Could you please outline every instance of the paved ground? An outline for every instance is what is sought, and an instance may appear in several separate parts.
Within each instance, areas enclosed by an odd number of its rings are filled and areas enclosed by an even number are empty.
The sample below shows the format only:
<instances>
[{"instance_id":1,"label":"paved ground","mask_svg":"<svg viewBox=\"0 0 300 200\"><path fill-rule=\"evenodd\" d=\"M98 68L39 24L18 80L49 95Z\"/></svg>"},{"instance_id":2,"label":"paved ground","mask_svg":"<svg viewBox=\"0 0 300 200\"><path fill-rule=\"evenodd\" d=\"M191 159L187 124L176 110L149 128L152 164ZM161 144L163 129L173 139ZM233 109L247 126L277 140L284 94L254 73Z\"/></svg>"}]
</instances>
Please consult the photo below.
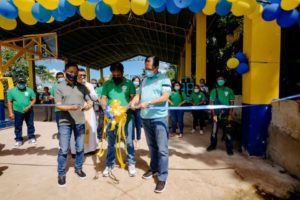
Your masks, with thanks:
<instances>
[{"instance_id":1,"label":"paved ground","mask_svg":"<svg viewBox=\"0 0 300 200\"><path fill-rule=\"evenodd\" d=\"M101 173L104 167L103 159L99 160L93 155L87 156L84 165L84 169L88 176L88 180L80 180L74 173L73 161L70 157L67 178L67 188L61 188L57 187L56 160L58 148L55 122L36 122L36 131L38 138L38 143L35 147L26 143L19 149L14 148L14 136L13 129L0 130L0 200L14 199L40 199L44 200L63 199L124 199L206 199L262 199L257 193L257 189L272 193L277 196L286 197L288 192L299 188L299 182L288 175L279 172L280 168L258 158L251 158L237 153L229 158L224 151L224 145L220 143L219 150L209 153L205 151L209 138L209 130L206 130L204 135L195 134L187 133L183 139L174 138L170 140L170 173L166 192L158 195L153 192L155 185L155 180L144 181L141 176L148 167L149 158L144 136L137 151L137 177L130 178L126 170L116 169L113 174L120 180L117 185L111 178L102 178Z\"/></svg>"}]
</instances>

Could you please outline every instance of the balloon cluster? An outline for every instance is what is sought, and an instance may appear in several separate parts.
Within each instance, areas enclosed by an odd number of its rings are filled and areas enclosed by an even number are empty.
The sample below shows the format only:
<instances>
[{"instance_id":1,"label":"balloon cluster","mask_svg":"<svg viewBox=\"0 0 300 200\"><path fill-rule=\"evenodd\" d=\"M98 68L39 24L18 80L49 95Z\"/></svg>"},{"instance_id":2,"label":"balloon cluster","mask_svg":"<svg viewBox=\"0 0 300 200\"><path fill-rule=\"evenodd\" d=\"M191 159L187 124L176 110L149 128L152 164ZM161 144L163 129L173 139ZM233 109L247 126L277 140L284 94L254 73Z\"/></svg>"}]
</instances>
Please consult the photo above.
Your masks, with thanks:
<instances>
[{"instance_id":1,"label":"balloon cluster","mask_svg":"<svg viewBox=\"0 0 300 200\"><path fill-rule=\"evenodd\" d=\"M249 67L248 60L245 54L241 52L237 52L234 57L230 58L227 62L227 67L230 69L235 69L236 72L240 74L244 74L248 72L250 68Z\"/></svg>"},{"instance_id":2,"label":"balloon cluster","mask_svg":"<svg viewBox=\"0 0 300 200\"><path fill-rule=\"evenodd\" d=\"M281 27L289 27L299 21L299 12L297 9L300 4L300 0L270 0L272 4L259 3L255 0L0 0L0 27L7 30L11 30L15 29L17 25L16 18L18 17L24 23L28 25L33 25L38 22L43 23L51 23L55 21L62 22L76 14L80 15L87 20L93 20L97 18L100 22L105 23L111 21L114 15L127 14L131 11L137 15L142 15L152 10L159 13L166 10L171 14L177 14L183 9L188 9L194 13L202 12L206 15L212 15L216 13L221 16L225 16L231 12L236 16L244 16L254 20L258 17L262 16L264 20L269 21L276 20Z\"/></svg>"},{"instance_id":3,"label":"balloon cluster","mask_svg":"<svg viewBox=\"0 0 300 200\"><path fill-rule=\"evenodd\" d=\"M265 21L272 21L276 19L277 23L280 27L284 28L292 26L297 23L300 19L299 11L297 9L300 3L300 0L272 0L272 4L266 5L263 11L262 16Z\"/></svg>"}]
</instances>

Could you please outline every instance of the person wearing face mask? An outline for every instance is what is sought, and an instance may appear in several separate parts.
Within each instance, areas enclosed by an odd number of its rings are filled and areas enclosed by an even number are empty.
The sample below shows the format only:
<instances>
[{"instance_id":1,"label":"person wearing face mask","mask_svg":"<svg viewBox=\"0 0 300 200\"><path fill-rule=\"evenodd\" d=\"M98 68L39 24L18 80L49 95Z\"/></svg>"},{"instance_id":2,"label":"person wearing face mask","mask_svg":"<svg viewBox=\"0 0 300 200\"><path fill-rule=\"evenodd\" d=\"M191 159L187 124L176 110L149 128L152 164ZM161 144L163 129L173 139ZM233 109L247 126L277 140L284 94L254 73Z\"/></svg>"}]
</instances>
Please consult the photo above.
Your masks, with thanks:
<instances>
[{"instance_id":1,"label":"person wearing face mask","mask_svg":"<svg viewBox=\"0 0 300 200\"><path fill-rule=\"evenodd\" d=\"M57 85L65 81L64 74L63 72L57 72L56 74L56 78L57 82L53 85L52 86L50 92L51 96L50 97L55 104L55 100L54 98L55 92ZM57 108L54 109L55 113L55 118L57 126L57 130L59 130L59 126L60 112Z\"/></svg>"},{"instance_id":2,"label":"person wearing face mask","mask_svg":"<svg viewBox=\"0 0 300 200\"><path fill-rule=\"evenodd\" d=\"M168 110L163 108L158 110L150 109L149 110L149 106L153 105L156 107L167 107L169 98L171 91L171 84L170 80L166 76L159 72L159 58L155 56L150 56L145 59L145 74L146 76L143 80L141 84L141 89L138 95L136 95L132 102L132 106L137 105L135 104L140 103L139 107L141 111L142 124L144 129L149 150L151 159L150 164L150 169L144 173L143 178L146 179L150 179L154 176L158 176L158 181L155 188L154 192L158 193L162 193L166 187L166 183L168 175L168 163L169 159L168 142L169 135L168 130Z\"/></svg>"},{"instance_id":3,"label":"person wearing face mask","mask_svg":"<svg viewBox=\"0 0 300 200\"><path fill-rule=\"evenodd\" d=\"M32 89L26 86L26 81L22 78L18 78L16 87L13 88L8 91L8 97L7 95L8 103L9 118L13 120L14 118L15 134L15 146L18 147L22 145L23 144L22 129L23 121L25 121L27 126L27 132L29 143L34 144L36 144L34 121L34 112L32 108L36 101L36 95Z\"/></svg>"},{"instance_id":4,"label":"person wearing face mask","mask_svg":"<svg viewBox=\"0 0 300 200\"><path fill-rule=\"evenodd\" d=\"M51 95L49 92L49 88L48 87L44 87L44 91L40 96L40 101L42 104L46 104L48 105L52 104ZM52 107L48 106L46 106L44 107L45 115L45 119L43 120L44 122L48 121L52 121Z\"/></svg>"},{"instance_id":5,"label":"person wearing face mask","mask_svg":"<svg viewBox=\"0 0 300 200\"><path fill-rule=\"evenodd\" d=\"M101 104L105 113L108 113L109 106L113 100L119 100L122 106L127 106L131 105L131 101L134 97L136 93L135 88L131 80L126 79L123 75L124 73L124 66L120 63L115 63L110 66L110 70L112 75L112 79L108 80L104 83L102 91ZM133 132L132 111L128 109L127 114L127 120L125 125L125 129L127 150L127 154L128 172L130 177L136 176L135 161L135 153L133 139ZM116 144L117 128L111 132L111 128L110 124L107 129L108 144L106 162L106 167L102 173L104 177L108 177L112 170L114 169L116 157L116 151L115 146Z\"/></svg>"},{"instance_id":6,"label":"person wearing face mask","mask_svg":"<svg viewBox=\"0 0 300 200\"><path fill-rule=\"evenodd\" d=\"M93 104L90 96L90 92L85 85L81 84L77 82L78 70L77 64L73 63L67 63L65 66L65 81L57 85L55 92L55 97L56 107L60 110L59 131L58 137L59 141L59 148L57 161L58 161L58 187L64 187L66 183L66 172L67 158L68 150L70 146L70 141L72 133L73 132L75 140L76 153L75 162L75 173L82 179L86 179L86 175L83 171L82 168L84 160L84 145L85 123L85 119L84 112L92 108Z\"/></svg>"},{"instance_id":7,"label":"person wearing face mask","mask_svg":"<svg viewBox=\"0 0 300 200\"><path fill-rule=\"evenodd\" d=\"M171 110L170 112L171 116L172 132L171 136L175 136L176 134L176 130L178 124L179 128L180 132L178 137L181 138L183 137L184 121L184 111L180 110ZM179 107L177 106L182 106L185 102L182 96L181 89L181 85L178 81L174 81L172 92L169 98L169 104L172 106Z\"/></svg>"},{"instance_id":8,"label":"person wearing face mask","mask_svg":"<svg viewBox=\"0 0 300 200\"><path fill-rule=\"evenodd\" d=\"M98 142L97 131L97 125L96 114L93 106L92 108L86 111L84 111L85 123L84 147L84 153L88 153L95 152L97 149L99 141ZM83 85L88 89L90 98L94 102L98 102L98 96L95 91L94 88L93 84L90 83L86 81L86 73L85 69L80 68L78 71L77 82L78 84L82 84ZM72 155L76 155L75 140L74 135L71 135L71 138L70 147Z\"/></svg>"},{"instance_id":9,"label":"person wearing face mask","mask_svg":"<svg viewBox=\"0 0 300 200\"><path fill-rule=\"evenodd\" d=\"M233 155L233 147L232 142L231 127L233 109L222 109L220 110L212 110L213 123L213 127L211 137L211 142L208 148L207 147L207 151L211 151L216 149L217 143L217 136L218 130L220 127L223 131L224 136L225 134L225 139L227 154L229 155ZM233 90L225 85L226 81L223 75L219 75L217 79L217 87L211 91L210 96L210 104L213 105L234 105L235 100L235 96Z\"/></svg>"},{"instance_id":10,"label":"person wearing face mask","mask_svg":"<svg viewBox=\"0 0 300 200\"><path fill-rule=\"evenodd\" d=\"M200 127L200 132L198 132L202 135L204 132L203 133L204 121L204 111L202 110L194 110L192 111L193 119L193 128L191 132L194 133L195 133L198 124ZM191 96L193 106L198 106L205 105L206 101L206 99L205 95L200 89L199 85L195 85L194 87L194 91Z\"/></svg>"},{"instance_id":11,"label":"person wearing face mask","mask_svg":"<svg viewBox=\"0 0 300 200\"><path fill-rule=\"evenodd\" d=\"M135 144L135 148L138 148L139 144L139 142L141 139L141 122L140 109L137 109L133 111L133 121L134 125L133 134L133 139ZM139 77L137 76L135 76L132 80L133 83L135 87L136 91L136 93L138 93L140 89L140 85L141 81Z\"/></svg>"},{"instance_id":12,"label":"person wearing face mask","mask_svg":"<svg viewBox=\"0 0 300 200\"><path fill-rule=\"evenodd\" d=\"M207 98L209 94L209 90L207 86L206 85L205 79L200 79L200 85L199 83L200 88L199 86L201 92L203 92Z\"/></svg>"},{"instance_id":13,"label":"person wearing face mask","mask_svg":"<svg viewBox=\"0 0 300 200\"><path fill-rule=\"evenodd\" d=\"M100 141L102 140L103 131L103 127L104 115L102 108L99 104L94 104L94 109L96 113L97 123L97 136ZM92 79L91 82L91 83L94 87L95 92L96 91L98 97L98 101L100 104L101 98L102 88L102 84L100 80L98 82L96 79Z\"/></svg>"}]
</instances>

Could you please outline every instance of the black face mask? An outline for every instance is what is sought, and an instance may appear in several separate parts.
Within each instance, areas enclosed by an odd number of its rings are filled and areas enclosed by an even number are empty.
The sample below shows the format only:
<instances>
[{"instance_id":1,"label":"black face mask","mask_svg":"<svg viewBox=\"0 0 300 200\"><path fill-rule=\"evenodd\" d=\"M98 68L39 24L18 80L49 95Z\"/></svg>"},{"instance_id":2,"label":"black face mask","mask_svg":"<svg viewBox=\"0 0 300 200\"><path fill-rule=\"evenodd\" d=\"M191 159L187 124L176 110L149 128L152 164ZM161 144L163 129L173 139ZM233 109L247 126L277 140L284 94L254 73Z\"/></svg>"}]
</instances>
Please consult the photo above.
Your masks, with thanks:
<instances>
[{"instance_id":1,"label":"black face mask","mask_svg":"<svg viewBox=\"0 0 300 200\"><path fill-rule=\"evenodd\" d=\"M66 78L70 81L75 81L73 82L77 81L77 75L72 73L66 73Z\"/></svg>"},{"instance_id":2,"label":"black face mask","mask_svg":"<svg viewBox=\"0 0 300 200\"><path fill-rule=\"evenodd\" d=\"M123 79L123 77L114 77L112 78L115 84L118 85L121 83L122 83Z\"/></svg>"}]
</instances>

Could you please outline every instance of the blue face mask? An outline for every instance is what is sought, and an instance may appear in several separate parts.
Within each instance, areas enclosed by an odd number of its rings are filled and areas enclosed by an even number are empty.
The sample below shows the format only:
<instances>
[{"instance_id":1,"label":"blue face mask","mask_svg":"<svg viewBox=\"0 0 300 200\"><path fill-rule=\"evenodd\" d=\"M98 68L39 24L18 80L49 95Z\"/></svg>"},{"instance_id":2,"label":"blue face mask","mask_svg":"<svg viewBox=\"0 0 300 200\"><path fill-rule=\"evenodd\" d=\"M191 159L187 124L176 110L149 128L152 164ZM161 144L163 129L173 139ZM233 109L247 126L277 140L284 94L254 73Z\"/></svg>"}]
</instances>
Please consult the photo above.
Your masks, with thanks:
<instances>
[{"instance_id":1,"label":"blue face mask","mask_svg":"<svg viewBox=\"0 0 300 200\"><path fill-rule=\"evenodd\" d=\"M154 72L150 70L147 70L145 71L146 77L150 78L154 76L156 74Z\"/></svg>"},{"instance_id":2,"label":"blue face mask","mask_svg":"<svg viewBox=\"0 0 300 200\"><path fill-rule=\"evenodd\" d=\"M18 89L23 90L26 88L26 84L22 83L18 83L17 85Z\"/></svg>"},{"instance_id":3,"label":"blue face mask","mask_svg":"<svg viewBox=\"0 0 300 200\"><path fill-rule=\"evenodd\" d=\"M60 78L56 81L59 83L63 82L64 81L66 80L64 78Z\"/></svg>"},{"instance_id":4,"label":"blue face mask","mask_svg":"<svg viewBox=\"0 0 300 200\"><path fill-rule=\"evenodd\" d=\"M139 86L139 82L135 81L133 83L135 87Z\"/></svg>"},{"instance_id":5,"label":"blue face mask","mask_svg":"<svg viewBox=\"0 0 300 200\"><path fill-rule=\"evenodd\" d=\"M223 79L217 81L218 86L224 86L225 82L225 80L221 80Z\"/></svg>"}]
</instances>

